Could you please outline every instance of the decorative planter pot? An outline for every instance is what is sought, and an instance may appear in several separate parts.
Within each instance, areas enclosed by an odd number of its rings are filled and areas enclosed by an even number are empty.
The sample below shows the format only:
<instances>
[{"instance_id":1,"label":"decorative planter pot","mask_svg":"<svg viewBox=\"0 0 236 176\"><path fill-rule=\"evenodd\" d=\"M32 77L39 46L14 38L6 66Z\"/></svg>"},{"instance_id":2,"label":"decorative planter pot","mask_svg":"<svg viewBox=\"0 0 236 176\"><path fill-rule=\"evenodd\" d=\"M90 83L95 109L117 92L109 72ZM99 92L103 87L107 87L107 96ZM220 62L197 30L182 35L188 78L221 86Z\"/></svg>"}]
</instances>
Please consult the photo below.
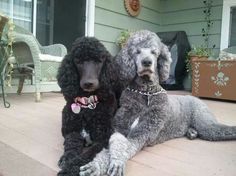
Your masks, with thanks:
<instances>
[{"instance_id":1,"label":"decorative planter pot","mask_svg":"<svg viewBox=\"0 0 236 176\"><path fill-rule=\"evenodd\" d=\"M236 101L236 92L235 94L236 86L236 61L230 60L202 60L198 59L193 61L191 66L192 68L192 95L200 97L204 97L220 99L231 100Z\"/></svg>"}]
</instances>

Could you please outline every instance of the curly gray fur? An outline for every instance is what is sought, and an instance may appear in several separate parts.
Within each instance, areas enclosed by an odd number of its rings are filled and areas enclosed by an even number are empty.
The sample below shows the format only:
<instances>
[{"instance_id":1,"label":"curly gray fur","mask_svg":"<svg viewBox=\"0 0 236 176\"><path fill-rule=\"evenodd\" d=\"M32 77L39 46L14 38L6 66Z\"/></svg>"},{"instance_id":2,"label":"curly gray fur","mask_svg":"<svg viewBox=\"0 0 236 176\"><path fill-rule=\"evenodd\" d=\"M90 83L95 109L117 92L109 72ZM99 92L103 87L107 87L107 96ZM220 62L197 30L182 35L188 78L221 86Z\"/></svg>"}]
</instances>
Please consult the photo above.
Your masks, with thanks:
<instances>
[{"instance_id":1,"label":"curly gray fur","mask_svg":"<svg viewBox=\"0 0 236 176\"><path fill-rule=\"evenodd\" d=\"M120 107L115 115L113 125L116 131L111 137L109 141L109 149L99 155L90 163L83 167L83 171L81 175L85 176L86 169L92 175L104 175L106 170L109 176L120 176L124 175L125 166L127 161L145 146L151 146L175 138L186 136L192 139L198 137L202 139L211 141L232 140L236 140L236 128L218 123L214 116L203 102L197 98L190 96L168 95L164 92L159 84L161 80L166 79L169 72L169 66L171 62L170 53L160 41L156 34L149 31L141 31L134 34L129 40L126 46L119 55L121 57L118 63L122 67L121 72L124 80L130 79L129 84L129 88L123 91L120 101ZM93 173L95 167L99 170L99 174Z\"/></svg>"},{"instance_id":2,"label":"curly gray fur","mask_svg":"<svg viewBox=\"0 0 236 176\"><path fill-rule=\"evenodd\" d=\"M158 61L160 80L162 81L167 79L169 75L170 64L172 60L171 57L170 53L167 46L163 44L158 36L154 33L150 31L146 30L142 30L134 33L132 35L128 40L126 46L123 48L121 50L117 55L115 59L116 63L119 68L119 78L123 83L128 84L135 77L136 73L136 67L134 61L135 61L133 57L138 48L148 48L157 49L161 52L160 53L159 57L162 57L162 59Z\"/></svg>"}]
</instances>

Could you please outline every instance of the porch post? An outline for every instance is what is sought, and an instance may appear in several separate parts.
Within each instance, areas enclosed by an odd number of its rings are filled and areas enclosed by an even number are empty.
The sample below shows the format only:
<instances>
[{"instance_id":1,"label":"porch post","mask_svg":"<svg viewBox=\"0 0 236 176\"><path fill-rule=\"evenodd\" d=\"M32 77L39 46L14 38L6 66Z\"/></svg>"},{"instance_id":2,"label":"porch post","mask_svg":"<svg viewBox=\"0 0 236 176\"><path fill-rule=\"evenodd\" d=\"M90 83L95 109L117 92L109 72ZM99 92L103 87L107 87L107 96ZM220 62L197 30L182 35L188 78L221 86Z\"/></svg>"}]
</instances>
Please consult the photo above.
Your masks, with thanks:
<instances>
[{"instance_id":1,"label":"porch post","mask_svg":"<svg viewBox=\"0 0 236 176\"><path fill-rule=\"evenodd\" d=\"M94 29L95 13L95 0L86 0L86 15L85 30L85 36L94 36Z\"/></svg>"}]
</instances>

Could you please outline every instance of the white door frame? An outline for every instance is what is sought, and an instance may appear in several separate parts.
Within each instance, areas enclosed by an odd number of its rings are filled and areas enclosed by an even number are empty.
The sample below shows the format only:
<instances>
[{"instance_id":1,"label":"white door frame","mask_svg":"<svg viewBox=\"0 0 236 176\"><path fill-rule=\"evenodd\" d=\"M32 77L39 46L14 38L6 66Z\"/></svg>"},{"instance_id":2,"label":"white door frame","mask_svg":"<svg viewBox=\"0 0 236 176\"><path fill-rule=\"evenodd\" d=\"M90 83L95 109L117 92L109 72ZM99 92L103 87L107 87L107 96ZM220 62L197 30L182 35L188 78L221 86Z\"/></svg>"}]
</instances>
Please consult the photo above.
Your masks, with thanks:
<instances>
[{"instance_id":1,"label":"white door frame","mask_svg":"<svg viewBox=\"0 0 236 176\"><path fill-rule=\"evenodd\" d=\"M222 19L221 33L221 37L220 50L227 48L228 48L229 42L230 25L230 11L232 6L236 6L236 1L234 0L223 0L223 4Z\"/></svg>"},{"instance_id":2,"label":"white door frame","mask_svg":"<svg viewBox=\"0 0 236 176\"><path fill-rule=\"evenodd\" d=\"M85 36L94 36L94 30L95 14L95 0L86 0L86 13L85 30ZM36 32L37 24L36 26L37 14L37 0L33 0L33 20L32 18L33 24L33 35L36 36Z\"/></svg>"},{"instance_id":3,"label":"white door frame","mask_svg":"<svg viewBox=\"0 0 236 176\"><path fill-rule=\"evenodd\" d=\"M93 37L94 35L94 30L95 14L95 0L86 0L86 14L85 29L85 36L88 36Z\"/></svg>"},{"instance_id":4,"label":"white door frame","mask_svg":"<svg viewBox=\"0 0 236 176\"><path fill-rule=\"evenodd\" d=\"M33 24L33 28L32 32L35 37L36 35L36 28L37 20L36 22L37 18L37 0L33 0L32 3L33 1L33 16L32 20Z\"/></svg>"}]
</instances>

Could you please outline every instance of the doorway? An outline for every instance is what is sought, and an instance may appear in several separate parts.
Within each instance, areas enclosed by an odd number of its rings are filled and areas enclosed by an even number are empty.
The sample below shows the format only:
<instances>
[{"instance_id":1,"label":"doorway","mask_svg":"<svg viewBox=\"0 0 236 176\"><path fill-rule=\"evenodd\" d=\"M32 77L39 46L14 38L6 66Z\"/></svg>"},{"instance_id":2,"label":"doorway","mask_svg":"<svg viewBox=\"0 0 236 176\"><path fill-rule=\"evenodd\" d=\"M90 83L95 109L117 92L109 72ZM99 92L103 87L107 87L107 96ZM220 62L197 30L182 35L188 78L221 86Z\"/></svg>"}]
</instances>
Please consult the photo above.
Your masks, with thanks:
<instances>
[{"instance_id":1,"label":"doorway","mask_svg":"<svg viewBox=\"0 0 236 176\"><path fill-rule=\"evenodd\" d=\"M68 51L70 51L72 44L75 40L77 38L85 35L85 31L86 11L86 0L72 0L68 1L62 0L55 0L54 3L54 25L53 34L54 32L53 39L53 43L61 43L65 45L67 47Z\"/></svg>"}]
</instances>

